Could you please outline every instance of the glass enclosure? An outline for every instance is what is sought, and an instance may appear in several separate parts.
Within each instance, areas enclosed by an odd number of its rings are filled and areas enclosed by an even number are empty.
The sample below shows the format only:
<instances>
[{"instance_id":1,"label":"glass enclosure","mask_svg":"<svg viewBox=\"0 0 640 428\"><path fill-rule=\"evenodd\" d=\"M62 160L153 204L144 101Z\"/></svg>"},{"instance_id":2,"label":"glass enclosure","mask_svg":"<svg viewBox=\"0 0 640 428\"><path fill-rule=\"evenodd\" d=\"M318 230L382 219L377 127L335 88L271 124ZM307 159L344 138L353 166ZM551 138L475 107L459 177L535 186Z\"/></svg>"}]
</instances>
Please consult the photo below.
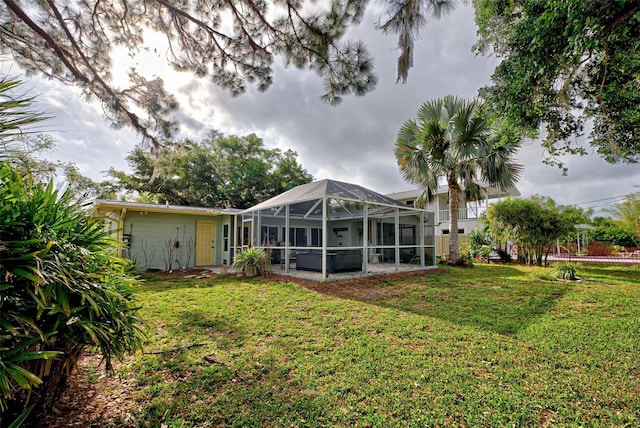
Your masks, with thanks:
<instances>
[{"instance_id":1,"label":"glass enclosure","mask_svg":"<svg viewBox=\"0 0 640 428\"><path fill-rule=\"evenodd\" d=\"M338 272L369 272L375 267L376 272L398 270L402 265L435 266L434 214L399 202L356 185L328 180L323 180L298 187L241 213L239 221L238 246L244 248L251 246L262 248L269 252L273 264L278 264L287 272L291 269L321 272L323 280L330 274Z\"/></svg>"}]
</instances>

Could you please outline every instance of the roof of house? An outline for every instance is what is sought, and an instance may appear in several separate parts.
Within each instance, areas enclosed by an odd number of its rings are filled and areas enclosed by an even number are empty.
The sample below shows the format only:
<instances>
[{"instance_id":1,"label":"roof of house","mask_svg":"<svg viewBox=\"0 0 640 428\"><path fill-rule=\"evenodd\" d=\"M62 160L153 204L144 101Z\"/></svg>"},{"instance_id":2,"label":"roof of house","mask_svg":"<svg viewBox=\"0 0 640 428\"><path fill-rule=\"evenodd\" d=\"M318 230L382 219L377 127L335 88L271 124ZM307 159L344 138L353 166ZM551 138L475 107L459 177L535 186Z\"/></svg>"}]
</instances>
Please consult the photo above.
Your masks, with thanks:
<instances>
[{"instance_id":1,"label":"roof of house","mask_svg":"<svg viewBox=\"0 0 640 428\"><path fill-rule=\"evenodd\" d=\"M490 198L511 196L512 197L517 197L521 195L520 191L515 186L508 189L501 189L481 183L477 183L483 187L488 194ZM387 194L386 196L399 200L403 200L416 198L423 192L419 189L409 190ZM448 194L448 185L441 185L437 187L435 194Z\"/></svg>"},{"instance_id":2,"label":"roof of house","mask_svg":"<svg viewBox=\"0 0 640 428\"><path fill-rule=\"evenodd\" d=\"M346 200L351 200L381 204L386 205L406 207L406 205L388 196L383 195L355 184L348 183L325 179L298 186L290 190L250 208L243 212L250 212L258 210L282 206L294 203L302 202L321 199L327 197Z\"/></svg>"},{"instance_id":3,"label":"roof of house","mask_svg":"<svg viewBox=\"0 0 640 428\"><path fill-rule=\"evenodd\" d=\"M228 214L232 215L240 212L243 210L235 209L209 208L200 207L180 206L165 204L158 204L131 202L112 200L98 199L94 201L94 211L114 210L125 209L132 211L181 214L198 215L215 215Z\"/></svg>"}]
</instances>

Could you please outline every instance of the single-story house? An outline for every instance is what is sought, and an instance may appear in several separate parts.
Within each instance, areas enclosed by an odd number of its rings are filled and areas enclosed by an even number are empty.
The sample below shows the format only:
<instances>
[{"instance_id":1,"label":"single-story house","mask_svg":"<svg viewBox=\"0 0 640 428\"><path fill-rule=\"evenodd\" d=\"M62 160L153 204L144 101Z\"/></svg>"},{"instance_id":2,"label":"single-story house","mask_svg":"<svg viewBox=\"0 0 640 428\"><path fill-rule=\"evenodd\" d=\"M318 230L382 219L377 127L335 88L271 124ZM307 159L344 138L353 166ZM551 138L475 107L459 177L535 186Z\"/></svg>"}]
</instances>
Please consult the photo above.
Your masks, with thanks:
<instances>
[{"instance_id":1,"label":"single-story house","mask_svg":"<svg viewBox=\"0 0 640 428\"><path fill-rule=\"evenodd\" d=\"M164 270L231 265L236 251L250 246L263 248L271 254L272 263L280 263L286 273L291 268L321 272L323 280L331 273L342 271L369 272L368 265L386 263L390 269L398 270L401 264L420 266L435 266L436 257L433 213L411 206L357 185L330 180L322 180L299 186L247 210L203 208L104 200L95 200L93 215L103 218L106 226L123 245L118 250L120 255L135 260L141 267Z\"/></svg>"},{"instance_id":2,"label":"single-story house","mask_svg":"<svg viewBox=\"0 0 640 428\"><path fill-rule=\"evenodd\" d=\"M139 265L148 269L169 270L232 264L234 243L233 241L236 216L241 210L192 207L118 201L98 199L94 202L93 215L104 219L106 228L113 232L116 239L125 245L117 249L119 255L136 261Z\"/></svg>"}]
</instances>

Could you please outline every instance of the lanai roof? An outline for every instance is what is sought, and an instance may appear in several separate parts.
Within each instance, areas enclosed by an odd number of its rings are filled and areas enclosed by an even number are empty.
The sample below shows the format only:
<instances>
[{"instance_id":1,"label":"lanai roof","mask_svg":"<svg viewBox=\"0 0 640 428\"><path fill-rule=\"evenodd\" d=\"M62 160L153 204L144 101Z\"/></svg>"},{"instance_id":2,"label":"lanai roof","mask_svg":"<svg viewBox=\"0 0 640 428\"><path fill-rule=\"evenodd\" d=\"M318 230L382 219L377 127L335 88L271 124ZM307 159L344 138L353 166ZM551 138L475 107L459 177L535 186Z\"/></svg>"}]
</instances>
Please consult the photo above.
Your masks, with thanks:
<instances>
[{"instance_id":1,"label":"lanai roof","mask_svg":"<svg viewBox=\"0 0 640 428\"><path fill-rule=\"evenodd\" d=\"M245 213L269 208L278 207L289 204L320 199L324 197L328 197L366 202L371 202L386 205L406 207L406 205L393 199L358 185L327 179L314 182L298 186L290 190L250 208L244 211Z\"/></svg>"}]
</instances>

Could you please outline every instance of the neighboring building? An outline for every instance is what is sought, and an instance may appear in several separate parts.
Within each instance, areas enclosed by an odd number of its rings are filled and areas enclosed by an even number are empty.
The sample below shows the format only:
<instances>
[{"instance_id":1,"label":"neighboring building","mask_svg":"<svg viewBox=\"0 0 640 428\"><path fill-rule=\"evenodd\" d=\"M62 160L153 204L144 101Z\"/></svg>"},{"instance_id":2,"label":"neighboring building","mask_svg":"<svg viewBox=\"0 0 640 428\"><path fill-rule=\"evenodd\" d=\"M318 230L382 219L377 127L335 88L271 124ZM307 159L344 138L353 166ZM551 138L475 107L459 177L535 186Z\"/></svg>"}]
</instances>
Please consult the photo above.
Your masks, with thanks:
<instances>
[{"instance_id":1,"label":"neighboring building","mask_svg":"<svg viewBox=\"0 0 640 428\"><path fill-rule=\"evenodd\" d=\"M233 255L233 230L235 226L235 215L241 210L190 207L105 200L95 200L93 215L104 219L107 228L114 232L114 236L118 241L127 244L118 249L119 255L135 260L142 266L151 269L165 270L231 264Z\"/></svg>"},{"instance_id":2,"label":"neighboring building","mask_svg":"<svg viewBox=\"0 0 640 428\"><path fill-rule=\"evenodd\" d=\"M507 197L519 197L520 193L518 189L514 187L507 190L491 187L483 187L485 196L484 198L477 201L466 202L462 200L459 205L458 220L459 237L461 245L466 242L466 236L470 231L475 229L479 220L485 217L488 206L494 201ZM435 223L436 253L439 255L448 255L449 215L448 192L448 186L439 186L435 193L434 200L429 203L424 209L435 212ZM402 202L409 206L413 207L421 191L417 189L407 191L388 194L386 196Z\"/></svg>"}]
</instances>

